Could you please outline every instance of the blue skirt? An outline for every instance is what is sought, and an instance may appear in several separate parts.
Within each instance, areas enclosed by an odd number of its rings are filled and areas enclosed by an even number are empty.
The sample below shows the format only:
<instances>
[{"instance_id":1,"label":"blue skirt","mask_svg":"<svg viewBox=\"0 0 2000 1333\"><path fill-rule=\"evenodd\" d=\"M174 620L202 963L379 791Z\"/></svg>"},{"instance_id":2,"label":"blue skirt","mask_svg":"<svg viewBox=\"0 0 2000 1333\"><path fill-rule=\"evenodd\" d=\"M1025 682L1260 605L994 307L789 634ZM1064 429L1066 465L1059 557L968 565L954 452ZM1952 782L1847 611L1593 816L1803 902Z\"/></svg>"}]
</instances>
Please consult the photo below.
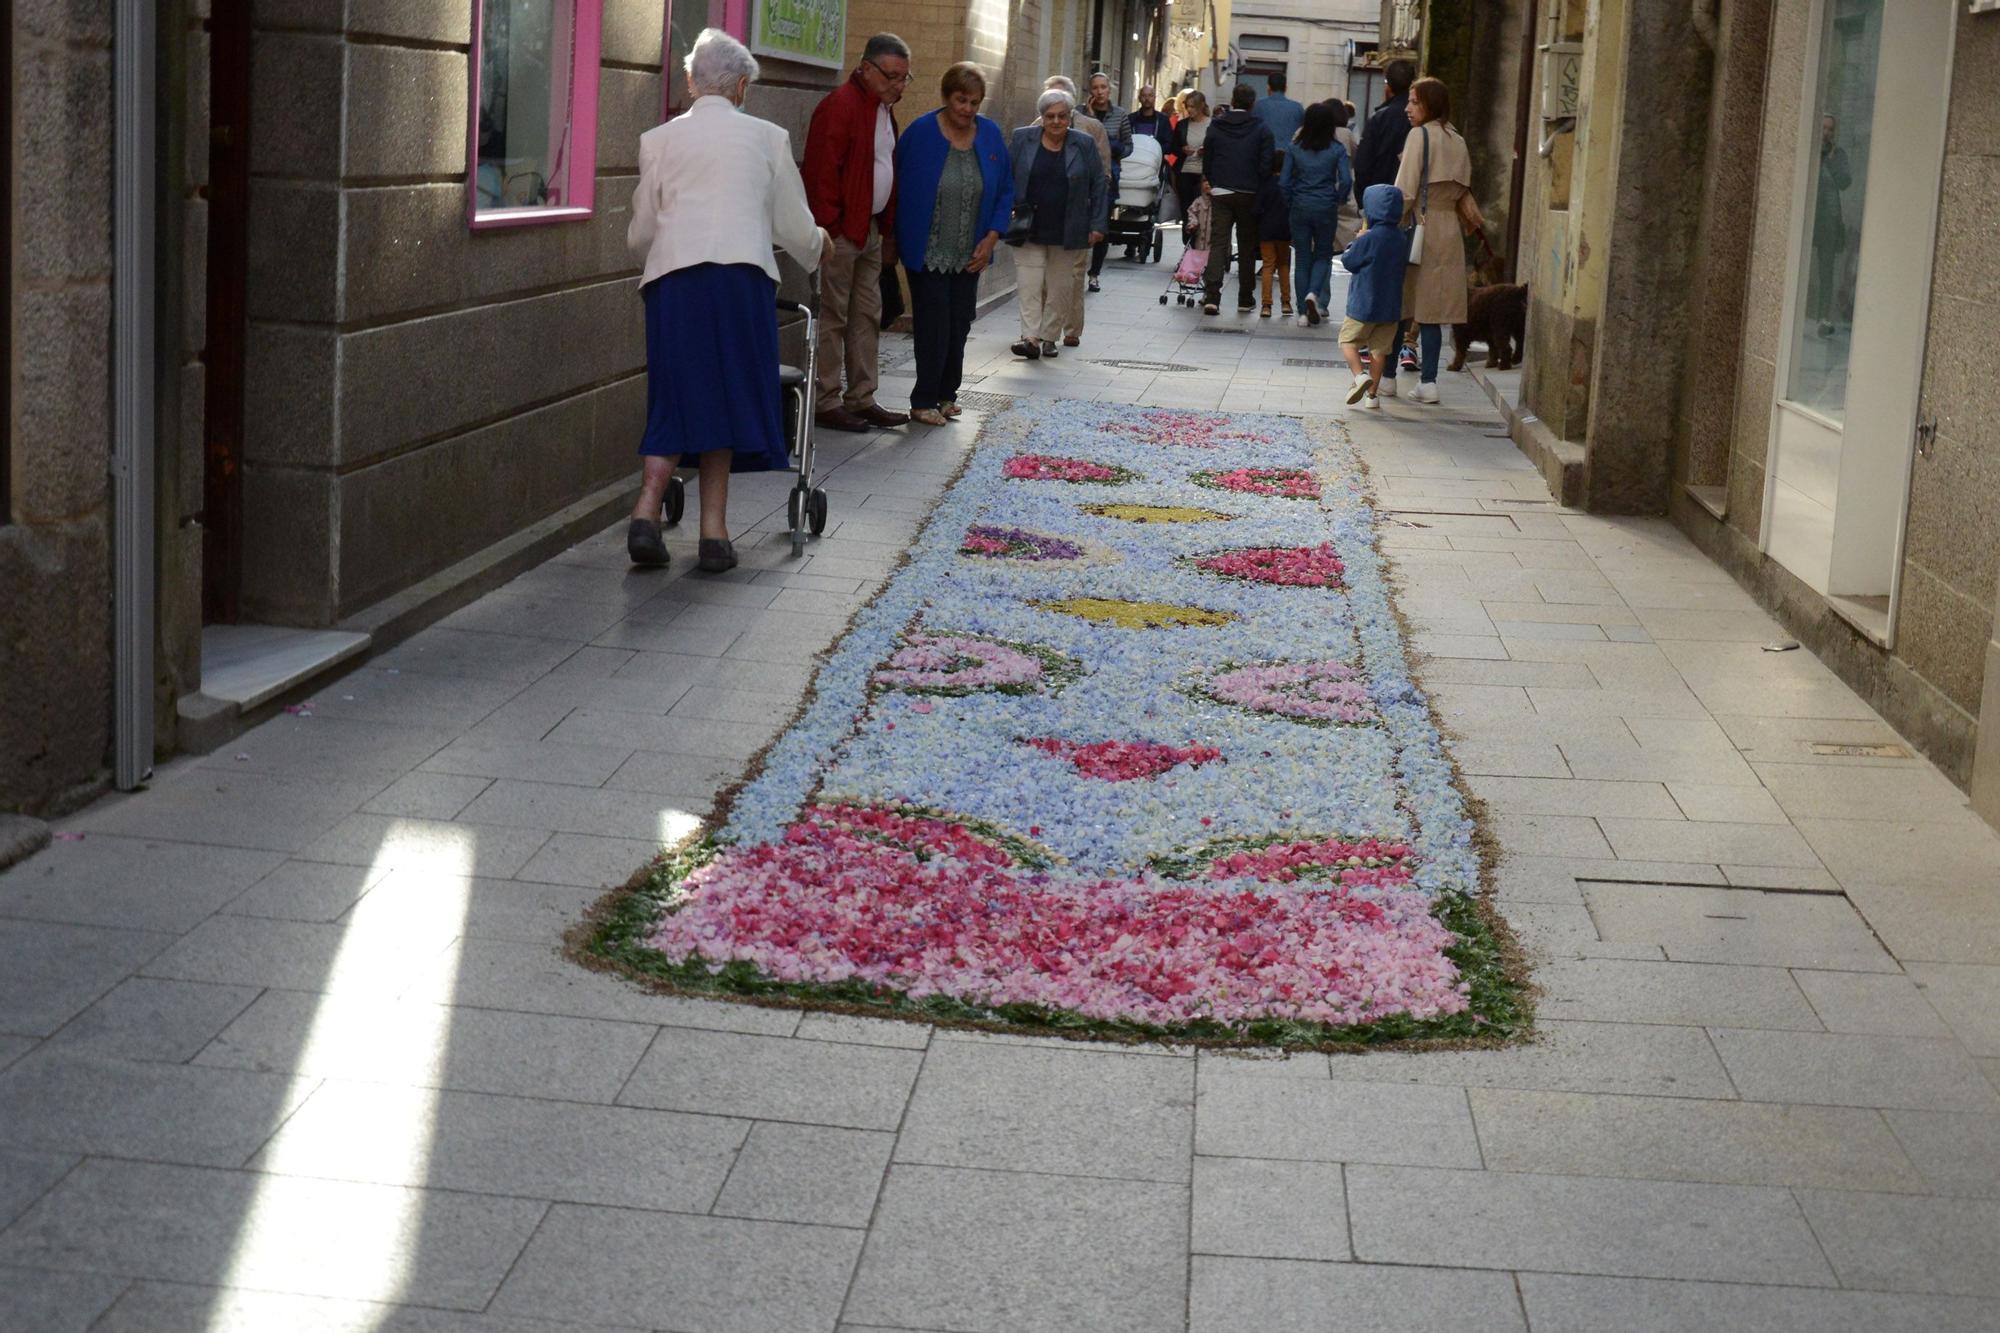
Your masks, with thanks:
<instances>
[{"instance_id":1,"label":"blue skirt","mask_svg":"<svg viewBox=\"0 0 2000 1333\"><path fill-rule=\"evenodd\" d=\"M715 450L733 450L732 472L779 470L791 466L781 418L775 283L761 267L749 264L703 264L667 273L641 288L645 310L648 375L648 417L639 452L643 455L692 457Z\"/></svg>"}]
</instances>

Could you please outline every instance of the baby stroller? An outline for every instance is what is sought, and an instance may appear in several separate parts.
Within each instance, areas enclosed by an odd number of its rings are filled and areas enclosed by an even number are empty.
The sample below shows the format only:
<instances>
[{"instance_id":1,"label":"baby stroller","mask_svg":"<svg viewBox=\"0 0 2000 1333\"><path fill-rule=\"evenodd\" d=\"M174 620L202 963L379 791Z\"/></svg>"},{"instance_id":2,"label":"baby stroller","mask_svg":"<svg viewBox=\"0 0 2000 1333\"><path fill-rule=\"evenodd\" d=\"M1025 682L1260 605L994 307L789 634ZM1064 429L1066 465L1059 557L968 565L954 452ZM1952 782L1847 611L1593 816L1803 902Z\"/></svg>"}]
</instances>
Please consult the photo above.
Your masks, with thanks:
<instances>
[{"instance_id":1,"label":"baby stroller","mask_svg":"<svg viewBox=\"0 0 2000 1333\"><path fill-rule=\"evenodd\" d=\"M777 389L781 396L783 425L797 469L795 481L788 498L787 513L794 558L802 554L809 533L816 538L824 533L828 518L827 492L814 485L813 407L817 327L814 312L808 304L780 297L775 303L780 314L795 313L803 317L804 367L780 365ZM686 501L685 484L677 474L670 479L664 503L664 524L675 526L683 516Z\"/></svg>"},{"instance_id":2,"label":"baby stroller","mask_svg":"<svg viewBox=\"0 0 2000 1333\"><path fill-rule=\"evenodd\" d=\"M1183 223L1184 250L1177 264L1167 291L1160 295L1159 304L1167 304L1170 294L1179 305L1190 306L1199 304L1204 293L1205 271L1208 263L1211 232L1211 203L1205 194L1197 197L1188 207Z\"/></svg>"},{"instance_id":3,"label":"baby stroller","mask_svg":"<svg viewBox=\"0 0 2000 1333\"><path fill-rule=\"evenodd\" d=\"M1163 251L1164 237L1159 224L1160 203L1163 190L1164 150L1155 135L1135 135L1132 153L1119 164L1119 186L1109 225L1108 240L1124 249L1128 257L1144 262L1157 262Z\"/></svg>"}]
</instances>

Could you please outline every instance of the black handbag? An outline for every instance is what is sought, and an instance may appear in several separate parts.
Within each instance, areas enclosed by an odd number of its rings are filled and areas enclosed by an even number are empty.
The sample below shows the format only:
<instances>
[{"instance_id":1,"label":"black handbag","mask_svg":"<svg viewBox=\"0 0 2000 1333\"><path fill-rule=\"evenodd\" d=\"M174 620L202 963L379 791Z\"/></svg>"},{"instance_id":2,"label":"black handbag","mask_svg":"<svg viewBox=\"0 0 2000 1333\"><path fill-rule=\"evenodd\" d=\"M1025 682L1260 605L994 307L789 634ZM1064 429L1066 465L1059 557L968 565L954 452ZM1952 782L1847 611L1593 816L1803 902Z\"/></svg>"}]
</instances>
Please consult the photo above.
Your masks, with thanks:
<instances>
[{"instance_id":1,"label":"black handbag","mask_svg":"<svg viewBox=\"0 0 2000 1333\"><path fill-rule=\"evenodd\" d=\"M1033 225L1033 206L1025 206L1015 210L1002 240L1006 245L1019 247L1029 240Z\"/></svg>"}]
</instances>

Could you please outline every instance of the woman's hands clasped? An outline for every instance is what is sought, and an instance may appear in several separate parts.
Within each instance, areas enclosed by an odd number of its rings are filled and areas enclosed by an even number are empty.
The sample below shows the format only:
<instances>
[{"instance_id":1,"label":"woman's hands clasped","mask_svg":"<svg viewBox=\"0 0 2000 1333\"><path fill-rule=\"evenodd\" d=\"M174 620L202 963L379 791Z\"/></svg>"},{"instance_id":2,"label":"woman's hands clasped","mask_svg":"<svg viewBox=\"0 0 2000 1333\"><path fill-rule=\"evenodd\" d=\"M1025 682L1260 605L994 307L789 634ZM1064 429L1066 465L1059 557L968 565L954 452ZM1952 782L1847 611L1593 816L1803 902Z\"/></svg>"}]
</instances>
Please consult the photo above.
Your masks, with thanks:
<instances>
[{"instance_id":1,"label":"woman's hands clasped","mask_svg":"<svg viewBox=\"0 0 2000 1333\"><path fill-rule=\"evenodd\" d=\"M989 266L996 246L1001 237L998 231L989 231L978 243L967 266L967 273L979 273Z\"/></svg>"}]
</instances>

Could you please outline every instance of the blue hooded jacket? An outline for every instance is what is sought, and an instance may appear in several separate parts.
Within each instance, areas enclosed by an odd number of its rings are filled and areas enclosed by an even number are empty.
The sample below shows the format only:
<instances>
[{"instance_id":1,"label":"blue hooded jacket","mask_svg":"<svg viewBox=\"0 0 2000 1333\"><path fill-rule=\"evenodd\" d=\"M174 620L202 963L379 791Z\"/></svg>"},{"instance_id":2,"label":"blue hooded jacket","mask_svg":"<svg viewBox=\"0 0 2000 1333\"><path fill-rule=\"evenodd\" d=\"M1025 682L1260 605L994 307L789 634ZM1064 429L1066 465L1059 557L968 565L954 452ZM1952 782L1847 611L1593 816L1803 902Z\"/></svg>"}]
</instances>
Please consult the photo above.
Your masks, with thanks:
<instances>
[{"instance_id":1,"label":"blue hooded jacket","mask_svg":"<svg viewBox=\"0 0 2000 1333\"><path fill-rule=\"evenodd\" d=\"M1365 323L1391 323L1402 319L1404 280L1410 248L1410 235L1400 227L1404 204L1403 193L1394 186L1377 184L1367 188L1362 199L1368 228L1347 247L1340 259L1351 276L1347 297L1346 316Z\"/></svg>"}]
</instances>

